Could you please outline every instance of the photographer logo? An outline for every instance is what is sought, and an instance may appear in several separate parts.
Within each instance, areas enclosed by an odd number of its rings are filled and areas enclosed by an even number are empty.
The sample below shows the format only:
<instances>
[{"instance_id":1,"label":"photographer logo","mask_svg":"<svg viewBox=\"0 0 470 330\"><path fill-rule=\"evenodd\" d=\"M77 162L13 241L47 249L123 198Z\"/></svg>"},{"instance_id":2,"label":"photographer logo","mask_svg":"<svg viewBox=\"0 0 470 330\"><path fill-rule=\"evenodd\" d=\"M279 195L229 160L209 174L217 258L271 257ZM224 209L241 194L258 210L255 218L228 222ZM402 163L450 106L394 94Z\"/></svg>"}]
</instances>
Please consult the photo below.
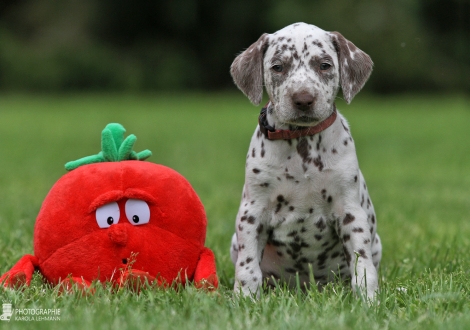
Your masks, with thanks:
<instances>
[{"instance_id":1,"label":"photographer logo","mask_svg":"<svg viewBox=\"0 0 470 330\"><path fill-rule=\"evenodd\" d=\"M10 322L11 320L18 321L32 321L36 322L43 321L60 321L61 309L53 309L31 308L14 308L10 302L5 303L5 301L2 306L3 312L0 316L0 320Z\"/></svg>"},{"instance_id":2,"label":"photographer logo","mask_svg":"<svg viewBox=\"0 0 470 330\"><path fill-rule=\"evenodd\" d=\"M13 313L12 312L12 304L10 303L3 303L2 308L3 306L3 312L1 316L0 314L0 320L3 321L7 321L9 322Z\"/></svg>"}]
</instances>

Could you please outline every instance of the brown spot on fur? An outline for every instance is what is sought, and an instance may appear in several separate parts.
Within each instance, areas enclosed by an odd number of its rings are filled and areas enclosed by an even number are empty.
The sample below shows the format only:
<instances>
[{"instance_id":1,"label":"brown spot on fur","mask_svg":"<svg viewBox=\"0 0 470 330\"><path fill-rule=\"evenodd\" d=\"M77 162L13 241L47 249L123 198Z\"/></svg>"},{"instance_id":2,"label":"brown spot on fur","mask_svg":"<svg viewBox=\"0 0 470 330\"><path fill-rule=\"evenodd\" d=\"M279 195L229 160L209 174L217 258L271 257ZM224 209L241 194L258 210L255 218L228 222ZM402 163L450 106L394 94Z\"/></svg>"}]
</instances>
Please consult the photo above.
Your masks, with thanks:
<instances>
[{"instance_id":1,"label":"brown spot on fur","mask_svg":"<svg viewBox=\"0 0 470 330\"><path fill-rule=\"evenodd\" d=\"M358 252L362 258L367 259L368 259L366 255L366 253L364 249L360 249Z\"/></svg>"},{"instance_id":2,"label":"brown spot on fur","mask_svg":"<svg viewBox=\"0 0 470 330\"><path fill-rule=\"evenodd\" d=\"M345 246L343 246L343 251L346 258L346 261L348 265L349 266L352 259L352 256L351 255Z\"/></svg>"},{"instance_id":3,"label":"brown spot on fur","mask_svg":"<svg viewBox=\"0 0 470 330\"><path fill-rule=\"evenodd\" d=\"M352 214L348 213L347 213L343 220L343 225L345 225L349 224L355 220L355 218Z\"/></svg>"},{"instance_id":4,"label":"brown spot on fur","mask_svg":"<svg viewBox=\"0 0 470 330\"><path fill-rule=\"evenodd\" d=\"M294 180L295 178L295 177L287 173L285 173L285 175L286 179L290 180Z\"/></svg>"},{"instance_id":5,"label":"brown spot on fur","mask_svg":"<svg viewBox=\"0 0 470 330\"><path fill-rule=\"evenodd\" d=\"M316 227L321 231L322 231L326 228L326 224L324 222L323 218L320 218L315 224Z\"/></svg>"},{"instance_id":6,"label":"brown spot on fur","mask_svg":"<svg viewBox=\"0 0 470 330\"><path fill-rule=\"evenodd\" d=\"M292 237L296 235L297 235L297 231L295 230L291 231L288 235L287 233L287 236Z\"/></svg>"},{"instance_id":7,"label":"brown spot on fur","mask_svg":"<svg viewBox=\"0 0 470 330\"><path fill-rule=\"evenodd\" d=\"M310 156L309 147L308 149L309 145L308 140L304 138L302 138L297 145L297 147L296 148L298 153L301 157L303 161L304 162L308 162L309 158L312 159L308 156Z\"/></svg>"},{"instance_id":8,"label":"brown spot on fur","mask_svg":"<svg viewBox=\"0 0 470 330\"><path fill-rule=\"evenodd\" d=\"M320 48L323 48L323 45L320 41L316 40L315 40L311 43L314 45Z\"/></svg>"},{"instance_id":9,"label":"brown spot on fur","mask_svg":"<svg viewBox=\"0 0 470 330\"><path fill-rule=\"evenodd\" d=\"M313 163L317 168L318 166L319 171L322 171L324 167L324 165L321 159L321 157L319 154L317 157L313 159Z\"/></svg>"},{"instance_id":10,"label":"brown spot on fur","mask_svg":"<svg viewBox=\"0 0 470 330\"><path fill-rule=\"evenodd\" d=\"M331 256L332 259L338 257L340 254L338 251L336 252L334 252Z\"/></svg>"}]
</instances>

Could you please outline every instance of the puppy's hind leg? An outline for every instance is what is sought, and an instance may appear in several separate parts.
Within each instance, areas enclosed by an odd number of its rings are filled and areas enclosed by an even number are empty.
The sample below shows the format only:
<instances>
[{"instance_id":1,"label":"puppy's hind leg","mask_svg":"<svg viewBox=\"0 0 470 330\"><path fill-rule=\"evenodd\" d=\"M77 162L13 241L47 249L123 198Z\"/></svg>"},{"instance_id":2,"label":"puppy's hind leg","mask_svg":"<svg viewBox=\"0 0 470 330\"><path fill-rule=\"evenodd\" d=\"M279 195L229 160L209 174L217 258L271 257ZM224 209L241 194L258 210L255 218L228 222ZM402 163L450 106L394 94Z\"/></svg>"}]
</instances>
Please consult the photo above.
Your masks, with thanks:
<instances>
[{"instance_id":1,"label":"puppy's hind leg","mask_svg":"<svg viewBox=\"0 0 470 330\"><path fill-rule=\"evenodd\" d=\"M237 235L235 232L232 237L230 251L231 258L234 265L236 265L236 264L238 257L238 246Z\"/></svg>"},{"instance_id":2,"label":"puppy's hind leg","mask_svg":"<svg viewBox=\"0 0 470 330\"><path fill-rule=\"evenodd\" d=\"M376 233L375 238L372 244L372 248L371 253L372 251L372 256L373 264L377 270L378 272L382 254L382 247L380 238L378 234L377 235Z\"/></svg>"}]
</instances>

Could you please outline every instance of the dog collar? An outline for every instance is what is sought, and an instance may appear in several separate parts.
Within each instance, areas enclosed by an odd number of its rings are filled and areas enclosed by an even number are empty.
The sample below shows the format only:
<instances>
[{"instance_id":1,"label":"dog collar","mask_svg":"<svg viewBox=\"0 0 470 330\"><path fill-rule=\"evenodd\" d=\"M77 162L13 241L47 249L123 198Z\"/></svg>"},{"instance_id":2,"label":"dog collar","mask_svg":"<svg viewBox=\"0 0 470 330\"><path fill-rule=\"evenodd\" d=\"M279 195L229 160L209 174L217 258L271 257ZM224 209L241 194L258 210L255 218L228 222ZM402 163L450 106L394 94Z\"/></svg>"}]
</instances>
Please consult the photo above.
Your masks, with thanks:
<instances>
[{"instance_id":1,"label":"dog collar","mask_svg":"<svg viewBox=\"0 0 470 330\"><path fill-rule=\"evenodd\" d=\"M327 118L323 121L316 125L311 127L307 127L302 129L288 130L275 129L275 127L269 125L267 121L267 115L266 115L269 103L264 107L262 108L258 119L260 130L265 136L268 140L286 140L293 139L305 136L311 136L319 133L326 129L332 125L336 119L337 115L336 107L334 105L334 110L332 114Z\"/></svg>"}]
</instances>

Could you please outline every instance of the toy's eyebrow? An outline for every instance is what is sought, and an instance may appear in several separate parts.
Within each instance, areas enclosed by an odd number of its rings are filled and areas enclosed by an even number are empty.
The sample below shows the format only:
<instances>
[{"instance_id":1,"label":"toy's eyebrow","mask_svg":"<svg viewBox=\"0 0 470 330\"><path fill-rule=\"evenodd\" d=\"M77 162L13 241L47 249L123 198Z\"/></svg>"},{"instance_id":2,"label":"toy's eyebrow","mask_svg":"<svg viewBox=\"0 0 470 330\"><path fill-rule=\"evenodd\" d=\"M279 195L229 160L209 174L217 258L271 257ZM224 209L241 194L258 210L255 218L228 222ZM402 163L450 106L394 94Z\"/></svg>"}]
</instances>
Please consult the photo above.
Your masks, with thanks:
<instances>
[{"instance_id":1,"label":"toy's eyebrow","mask_svg":"<svg viewBox=\"0 0 470 330\"><path fill-rule=\"evenodd\" d=\"M90 205L89 210L89 214L95 211L100 207L104 205L112 202L116 202L123 198L140 199L153 204L157 204L156 199L145 191L138 189L133 189L131 188L124 191L119 190L115 190L109 191L97 197Z\"/></svg>"},{"instance_id":2,"label":"toy's eyebrow","mask_svg":"<svg viewBox=\"0 0 470 330\"><path fill-rule=\"evenodd\" d=\"M124 193L124 197L130 198L133 199L138 199L143 200L149 203L156 204L158 204L156 200L153 196L146 192L140 189L132 188L128 188Z\"/></svg>"}]
</instances>

